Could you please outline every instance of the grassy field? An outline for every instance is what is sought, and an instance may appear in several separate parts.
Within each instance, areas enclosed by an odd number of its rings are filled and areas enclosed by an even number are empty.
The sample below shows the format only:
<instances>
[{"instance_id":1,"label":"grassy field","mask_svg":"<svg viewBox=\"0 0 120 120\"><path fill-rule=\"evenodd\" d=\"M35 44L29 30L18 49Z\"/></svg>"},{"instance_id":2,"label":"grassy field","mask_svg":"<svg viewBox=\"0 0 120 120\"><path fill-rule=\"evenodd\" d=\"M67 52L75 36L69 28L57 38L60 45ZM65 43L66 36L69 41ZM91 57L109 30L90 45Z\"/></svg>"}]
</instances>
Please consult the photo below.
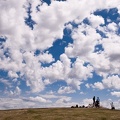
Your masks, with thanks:
<instances>
[{"instance_id":1,"label":"grassy field","mask_svg":"<svg viewBox=\"0 0 120 120\"><path fill-rule=\"evenodd\" d=\"M120 111L118 110L99 109L95 108L41 108L39 109L29 109L13 110L1 110L0 113L0 120L120 120Z\"/></svg>"}]
</instances>

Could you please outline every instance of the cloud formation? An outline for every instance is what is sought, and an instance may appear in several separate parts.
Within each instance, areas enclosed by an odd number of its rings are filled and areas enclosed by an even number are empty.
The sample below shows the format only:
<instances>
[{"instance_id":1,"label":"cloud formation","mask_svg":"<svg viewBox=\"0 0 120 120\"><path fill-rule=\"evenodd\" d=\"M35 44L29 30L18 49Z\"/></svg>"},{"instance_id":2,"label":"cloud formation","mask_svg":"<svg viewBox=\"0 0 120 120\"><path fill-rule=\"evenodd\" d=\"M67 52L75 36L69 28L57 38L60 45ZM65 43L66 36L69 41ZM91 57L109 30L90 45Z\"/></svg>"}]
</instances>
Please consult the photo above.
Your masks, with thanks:
<instances>
[{"instance_id":1,"label":"cloud formation","mask_svg":"<svg viewBox=\"0 0 120 120\"><path fill-rule=\"evenodd\" d=\"M104 9L108 10L111 8L115 8L119 11L116 13L120 14L120 5L119 0L89 0L89 4L87 0L75 0L57 1L53 0L50 5L41 0L24 0L20 1L12 0L1 0L0 3L0 66L0 70L7 72L7 77L4 79L0 79L0 83L4 84L6 87L3 94L9 94L15 96L19 96L24 92L35 93L39 93L45 90L47 86L51 85L58 81L62 81L66 83L66 86L62 86L58 88L58 94L73 93L77 90L81 90L81 85L89 79L93 77L93 73L95 73L103 78L103 79L92 84L86 84L90 88L97 88L101 90L106 89L110 89L119 90L120 80L120 53L120 49L119 30L120 24L115 23L115 21L109 20L108 25L102 16L96 15L93 13ZM60 55L58 60L55 60L52 54L49 50L59 38L62 41L64 34L64 29L70 30L71 32L70 36L73 42L68 43L65 47L64 52ZM50 103L50 101L37 96L34 98L30 96L30 100L31 106L35 106L33 102L31 104L31 101L44 102ZM71 100L71 98L65 98L57 99L56 104L65 103L69 103ZM26 19L34 22L34 24L30 23L32 27L26 23ZM115 92L110 93L119 97L119 93ZM23 84L23 82L26 89L22 90L21 84ZM102 32L107 37L104 37L99 33ZM21 102L21 98L16 100Z\"/></svg>"}]
</instances>

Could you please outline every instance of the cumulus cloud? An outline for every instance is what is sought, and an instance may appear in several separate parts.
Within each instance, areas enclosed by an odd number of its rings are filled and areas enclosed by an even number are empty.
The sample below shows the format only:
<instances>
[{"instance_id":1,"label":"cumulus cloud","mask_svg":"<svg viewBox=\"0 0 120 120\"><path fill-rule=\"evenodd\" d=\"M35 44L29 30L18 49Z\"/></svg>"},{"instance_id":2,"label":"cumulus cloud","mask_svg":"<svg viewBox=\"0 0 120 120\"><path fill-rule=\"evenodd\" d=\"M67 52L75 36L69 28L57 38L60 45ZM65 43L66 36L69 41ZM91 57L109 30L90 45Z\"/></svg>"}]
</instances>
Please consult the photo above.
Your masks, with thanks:
<instances>
[{"instance_id":1,"label":"cumulus cloud","mask_svg":"<svg viewBox=\"0 0 120 120\"><path fill-rule=\"evenodd\" d=\"M120 97L120 92L118 91L113 91L115 92L111 92L111 95L115 96Z\"/></svg>"},{"instance_id":2,"label":"cumulus cloud","mask_svg":"<svg viewBox=\"0 0 120 120\"><path fill-rule=\"evenodd\" d=\"M71 87L67 86L69 87L63 87L65 86L61 87L60 87L58 91L59 94L72 93L76 92L75 91L75 89L74 91Z\"/></svg>"},{"instance_id":3,"label":"cumulus cloud","mask_svg":"<svg viewBox=\"0 0 120 120\"><path fill-rule=\"evenodd\" d=\"M57 103L66 103L70 101L71 99L71 97L63 97L65 98L60 98L60 99L55 102Z\"/></svg>"},{"instance_id":4,"label":"cumulus cloud","mask_svg":"<svg viewBox=\"0 0 120 120\"><path fill-rule=\"evenodd\" d=\"M54 61L54 59L51 54L46 53L42 53L44 54L41 54L38 56L39 60L43 63L50 63Z\"/></svg>"},{"instance_id":5,"label":"cumulus cloud","mask_svg":"<svg viewBox=\"0 0 120 120\"><path fill-rule=\"evenodd\" d=\"M97 88L101 90L105 88L104 87L102 83L101 82L98 82L94 83L94 84L93 88Z\"/></svg>"},{"instance_id":6,"label":"cumulus cloud","mask_svg":"<svg viewBox=\"0 0 120 120\"><path fill-rule=\"evenodd\" d=\"M81 104L84 104L82 105L89 106L87 105L92 104L92 99L86 98L85 100L84 98Z\"/></svg>"},{"instance_id":7,"label":"cumulus cloud","mask_svg":"<svg viewBox=\"0 0 120 120\"><path fill-rule=\"evenodd\" d=\"M119 90L120 89L119 84L120 86L120 77L117 75L114 75L110 76L106 78L103 79L102 82L95 82L94 85L89 85L88 83L86 87L90 88L89 87L97 88L102 90L103 89L112 89Z\"/></svg>"},{"instance_id":8,"label":"cumulus cloud","mask_svg":"<svg viewBox=\"0 0 120 120\"><path fill-rule=\"evenodd\" d=\"M57 81L54 79L61 79L68 78L69 80L69 75L70 71L75 71L74 77L82 79L86 79L92 76L91 72L93 71L91 66L86 67L82 67L78 69L75 68L76 63L79 66L76 61L72 70L70 69L71 64L69 59L67 56L71 57L71 56L75 57L79 56L83 61L88 62L92 62L90 54L94 51L94 46L99 43L95 40L101 39L100 34L96 33L95 29L89 26L84 25L79 25L78 29L74 29L72 33L72 37L75 42L67 47L66 47L65 51L68 56L62 55L61 57L61 61L58 61L48 68L41 69L39 61L49 63L55 60L54 59L51 54L44 53L34 57L34 53L36 49L44 50L52 46L54 41L58 38L62 38L63 34L63 29L65 28L64 24L70 21L77 19L82 22L83 19L88 16L91 12L96 10L98 8L102 9L104 8L113 7L117 5L117 0L113 5L113 2L108 3L107 1L103 5L103 1L99 1L100 4L95 5L97 1L92 1L87 5L85 0L81 1L81 2L76 0L73 8L73 1L69 0L65 2L61 2L53 1L50 6L40 1L27 1L17 2L13 0L12 2L8 1L1 1L1 6L2 4L1 11L2 16L1 19L1 36L8 37L4 44L3 55L7 49L8 57L0 58L1 69L9 70L9 77L18 77L16 73L20 71L22 75L26 76L26 82L28 87L29 85L33 92L37 92L44 89L44 84L41 77L44 77L52 82ZM27 15L26 11L29 6L29 2L31 5L31 17L36 23L32 31L25 23L25 19L24 19ZM101 24L104 24L104 21L102 17L93 15L90 15L89 19L93 27L97 27ZM114 27L113 23L107 26L110 29ZM41 75L40 72L46 74L45 77ZM74 11L85 11L81 13L83 14L79 14L79 12ZM35 8L39 6L40 12ZM83 31L86 31L86 35L82 34ZM80 77L78 72L82 72ZM88 57L88 61L84 60ZM63 73L62 70L65 72L63 77ZM19 14L19 17L15 17ZM64 64L68 64L67 66ZM86 72L88 69L88 73ZM57 70L56 67L54 67L57 66ZM70 9L68 10L65 9Z\"/></svg>"},{"instance_id":9,"label":"cumulus cloud","mask_svg":"<svg viewBox=\"0 0 120 120\"><path fill-rule=\"evenodd\" d=\"M44 103L50 102L50 101L38 96L36 97L30 97L28 100L35 102L39 102Z\"/></svg>"},{"instance_id":10,"label":"cumulus cloud","mask_svg":"<svg viewBox=\"0 0 120 120\"><path fill-rule=\"evenodd\" d=\"M102 39L101 38L99 34L97 33L95 29L88 25L82 24L83 25L79 25L77 29L74 29L72 33L72 37L74 40L73 44L69 44L68 48L67 46L65 50L65 51L67 55L71 57L75 57L79 56L80 58L84 59L84 55L85 57L85 58L91 53L94 51L95 44L96 46L98 43L97 39L98 40ZM84 33L85 31L85 35Z\"/></svg>"},{"instance_id":11,"label":"cumulus cloud","mask_svg":"<svg viewBox=\"0 0 120 120\"><path fill-rule=\"evenodd\" d=\"M74 78L78 79L82 81L83 80L88 80L86 79L92 77L93 67L89 65L85 66L84 65L84 61L83 61L80 59L78 57L73 65L73 69L71 71L70 76Z\"/></svg>"},{"instance_id":12,"label":"cumulus cloud","mask_svg":"<svg viewBox=\"0 0 120 120\"><path fill-rule=\"evenodd\" d=\"M89 15L91 16L89 17L88 18L93 28L94 27L95 28L102 24L104 24L104 19L102 17L93 15Z\"/></svg>"},{"instance_id":13,"label":"cumulus cloud","mask_svg":"<svg viewBox=\"0 0 120 120\"><path fill-rule=\"evenodd\" d=\"M13 96L17 96L21 94L21 89L17 86L14 91L10 90L10 95Z\"/></svg>"},{"instance_id":14,"label":"cumulus cloud","mask_svg":"<svg viewBox=\"0 0 120 120\"><path fill-rule=\"evenodd\" d=\"M0 109L14 109L23 108L27 108L42 107L47 107L47 104L50 104L52 102L48 99L46 99L42 97L38 96L32 97L26 97L28 96L24 97L12 98L0 98Z\"/></svg>"},{"instance_id":15,"label":"cumulus cloud","mask_svg":"<svg viewBox=\"0 0 120 120\"><path fill-rule=\"evenodd\" d=\"M18 76L15 72L11 71L9 71L8 74L9 77L14 78L18 78Z\"/></svg>"},{"instance_id":16,"label":"cumulus cloud","mask_svg":"<svg viewBox=\"0 0 120 120\"><path fill-rule=\"evenodd\" d=\"M59 1L51 1L51 4L49 5L41 0L26 0L19 1L13 0L0 0L0 38L4 38L4 42L0 43L0 69L6 71L9 79L14 79L14 81L9 81L5 79L0 79L1 83L9 86L8 93L15 95L20 95L22 91L19 84L15 85L15 81L21 80L25 81L27 87L30 88L31 92L40 92L44 90L46 86L54 83L60 80L65 81L68 86L62 87L58 89L58 93L72 93L76 90L80 90L80 85L86 80L93 77L94 70L99 76L103 76L103 82L96 82L92 87L101 89L106 88L113 88L119 90L119 76L108 77L109 75L118 74L120 73L120 67L119 62L120 52L119 54L120 48L119 35L115 34L118 30L118 26L115 22L111 22L105 27L99 25L104 24L104 20L102 17L94 15L94 11L116 7L120 10L119 0L97 0L90 0L90 3L86 0L70 0L58 2ZM68 46L65 46L65 53L61 54L60 59L55 61L55 58L49 53L48 49L52 47L54 42L58 39L63 39L63 30L66 28L71 29L71 37L74 43L69 43ZM25 23L26 19L29 15L31 16L30 20L34 21L33 29ZM46 99L39 97L35 98L31 97L31 101L41 101L45 103ZM62 103L70 102L71 98L62 99L62 98L55 103ZM103 38L96 30L97 28L106 34L107 38ZM103 47L104 51L99 50L95 53L95 47L100 45ZM86 17L89 21L90 25L85 24L83 21ZM38 49L41 52L37 55L34 55ZM74 27L72 23L79 24L78 27ZM42 66L42 64L49 63L49 66ZM14 100L21 103L23 100L19 99L15 100ZM36 104L30 102L31 106ZM75 58L74 62L70 59ZM28 16L29 9L31 11ZM88 88L90 86L87 84Z\"/></svg>"},{"instance_id":17,"label":"cumulus cloud","mask_svg":"<svg viewBox=\"0 0 120 120\"><path fill-rule=\"evenodd\" d=\"M24 101L23 99L19 98L1 98L0 101L0 109L10 109L23 108L27 108L35 106L35 103L31 102Z\"/></svg>"},{"instance_id":18,"label":"cumulus cloud","mask_svg":"<svg viewBox=\"0 0 120 120\"><path fill-rule=\"evenodd\" d=\"M117 25L113 22L109 24L108 24L107 28L112 31L116 31L117 29Z\"/></svg>"},{"instance_id":19,"label":"cumulus cloud","mask_svg":"<svg viewBox=\"0 0 120 120\"><path fill-rule=\"evenodd\" d=\"M108 88L113 88L119 90L120 89L119 84L120 86L120 77L118 75L114 75L107 78L108 79L103 79L103 81L102 81L104 86Z\"/></svg>"}]
</instances>

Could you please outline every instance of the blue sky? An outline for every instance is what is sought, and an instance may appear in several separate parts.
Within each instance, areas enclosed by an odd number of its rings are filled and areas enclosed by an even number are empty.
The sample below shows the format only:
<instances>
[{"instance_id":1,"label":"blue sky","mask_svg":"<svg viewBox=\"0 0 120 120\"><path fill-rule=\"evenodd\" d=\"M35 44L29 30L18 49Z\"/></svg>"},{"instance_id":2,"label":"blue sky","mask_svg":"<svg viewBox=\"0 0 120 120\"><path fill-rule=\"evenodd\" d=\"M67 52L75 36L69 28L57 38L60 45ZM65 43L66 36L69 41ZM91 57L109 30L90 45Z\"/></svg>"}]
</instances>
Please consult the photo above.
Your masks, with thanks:
<instances>
[{"instance_id":1,"label":"blue sky","mask_svg":"<svg viewBox=\"0 0 120 120\"><path fill-rule=\"evenodd\" d=\"M101 105L110 108L110 103L113 101L116 108L119 109L120 97L120 49L120 5L119 0L111 1L113 0L91 0L89 4L86 0L51 0L25 0L21 1L9 0L0 0L0 15L1 13L0 22L0 109L28 108L39 107L69 107L73 105L87 105L91 103L93 96L100 97Z\"/></svg>"}]
</instances>

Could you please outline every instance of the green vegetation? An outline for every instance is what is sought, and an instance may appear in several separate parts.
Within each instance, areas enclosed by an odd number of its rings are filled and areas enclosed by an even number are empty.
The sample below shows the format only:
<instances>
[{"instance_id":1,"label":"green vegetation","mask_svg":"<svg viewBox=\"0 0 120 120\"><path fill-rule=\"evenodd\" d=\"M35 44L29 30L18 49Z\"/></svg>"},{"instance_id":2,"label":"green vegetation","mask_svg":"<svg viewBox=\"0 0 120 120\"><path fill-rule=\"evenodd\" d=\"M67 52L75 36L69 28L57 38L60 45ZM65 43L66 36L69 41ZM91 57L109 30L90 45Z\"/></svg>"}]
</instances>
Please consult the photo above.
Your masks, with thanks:
<instances>
[{"instance_id":1,"label":"green vegetation","mask_svg":"<svg viewBox=\"0 0 120 120\"><path fill-rule=\"evenodd\" d=\"M39 109L29 109L13 110L3 110L5 111L1 110L0 113L0 120L120 120L120 111L118 110L100 109L102 108L96 109L98 108L41 108Z\"/></svg>"}]
</instances>

